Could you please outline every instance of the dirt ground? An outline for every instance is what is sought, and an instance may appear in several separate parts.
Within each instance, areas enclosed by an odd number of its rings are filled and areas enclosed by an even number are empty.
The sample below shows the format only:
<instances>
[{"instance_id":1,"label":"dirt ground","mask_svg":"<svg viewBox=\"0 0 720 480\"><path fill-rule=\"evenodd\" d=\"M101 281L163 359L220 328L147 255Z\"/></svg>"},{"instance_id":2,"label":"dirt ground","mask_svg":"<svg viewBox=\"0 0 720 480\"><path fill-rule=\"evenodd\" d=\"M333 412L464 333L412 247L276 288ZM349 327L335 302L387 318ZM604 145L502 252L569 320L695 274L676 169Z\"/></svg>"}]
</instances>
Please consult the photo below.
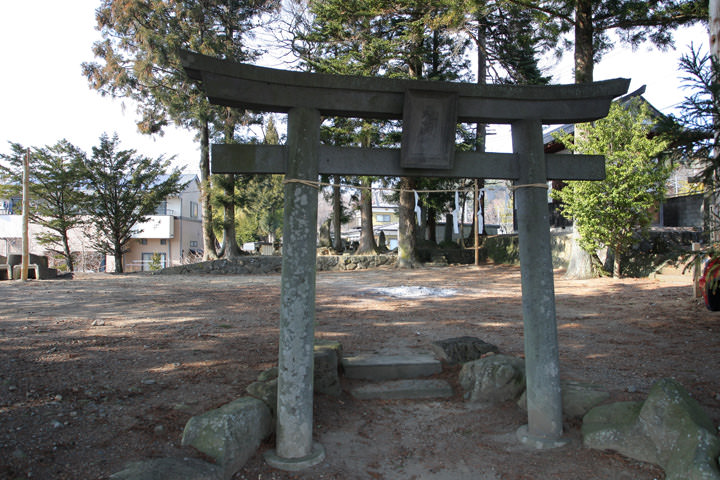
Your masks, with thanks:
<instances>
[{"instance_id":1,"label":"dirt ground","mask_svg":"<svg viewBox=\"0 0 720 480\"><path fill-rule=\"evenodd\" d=\"M244 389L263 370L276 364L280 275L238 276L168 276L96 274L61 280L0 283L0 479L105 479L131 461L167 456L197 455L179 445L182 429L189 418L244 395ZM578 420L564 424L568 446L540 452L521 447L514 434L527 418L515 404L491 407L464 403L457 383L458 368L447 367L441 376L455 385L456 397L441 401L358 401L345 392L339 397L315 396L315 435L328 454L324 463L294 475L269 468L258 453L234 479L614 479L663 479L662 469L614 454L582 448ZM644 398L655 380L672 376L683 384L703 406L717 426L720 421L720 381L716 371L720 362L720 315L708 311L692 296L689 278L663 275L653 279L621 279L565 280L559 271L555 279L562 377L604 385L614 401ZM430 341L470 334L498 346L502 354L523 355L520 278L518 267L486 265L420 269L409 271L387 269L346 273L318 273L316 336L341 341L346 354L428 351ZM400 298L378 294L376 288L394 286L417 286L454 289L450 297ZM259 451L274 447L270 438Z\"/></svg>"}]
</instances>

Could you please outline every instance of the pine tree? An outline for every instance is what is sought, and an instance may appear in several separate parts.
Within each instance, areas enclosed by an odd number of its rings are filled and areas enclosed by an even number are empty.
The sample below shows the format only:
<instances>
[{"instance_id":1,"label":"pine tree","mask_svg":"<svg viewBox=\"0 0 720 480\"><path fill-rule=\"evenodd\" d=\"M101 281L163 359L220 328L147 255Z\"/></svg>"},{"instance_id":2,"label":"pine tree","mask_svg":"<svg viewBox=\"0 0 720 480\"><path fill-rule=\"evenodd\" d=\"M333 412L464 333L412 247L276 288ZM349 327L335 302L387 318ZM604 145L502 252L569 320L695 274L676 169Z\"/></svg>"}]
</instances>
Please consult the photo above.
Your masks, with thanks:
<instances>
[{"instance_id":1,"label":"pine tree","mask_svg":"<svg viewBox=\"0 0 720 480\"><path fill-rule=\"evenodd\" d=\"M104 39L93 46L94 55L103 62L88 62L83 64L83 71L92 86L103 95L131 99L138 103L138 127L142 133L159 133L171 122L197 132L200 142L200 170L202 192L204 255L206 259L216 258L212 219L210 192L209 141L216 131L224 132L233 127L228 121L237 118L236 114L229 115L228 109L211 106L200 89L188 79L182 68L178 53L183 49L239 61L246 61L256 57L260 52L246 47L246 40L260 15L276 9L280 4L275 0L246 1L208 0L168 0L149 2L141 0L103 0L96 12L97 25Z\"/></svg>"},{"instance_id":2,"label":"pine tree","mask_svg":"<svg viewBox=\"0 0 720 480\"><path fill-rule=\"evenodd\" d=\"M72 272L74 268L68 237L70 230L83 224L83 219L81 207L84 199L83 187L83 160L86 154L64 139L51 146L26 148L17 143L10 143L12 154L0 154L0 159L7 161L7 166L0 165L0 176L3 180L3 194L20 195L23 172L23 160L30 149L30 193L32 200L32 206L29 215L31 221L48 230L35 236L41 245L56 247L54 251L64 258L66 269Z\"/></svg>"},{"instance_id":3,"label":"pine tree","mask_svg":"<svg viewBox=\"0 0 720 480\"><path fill-rule=\"evenodd\" d=\"M168 196L179 193L184 186L180 182L180 171L175 168L168 176L167 169L171 161L160 157L155 159L137 154L133 149L121 150L118 136L109 137L104 133L99 140L99 145L92 148L92 155L84 161L84 171L88 184L88 192L85 202L85 209L97 234L93 241L96 251L114 256L116 273L123 273L123 255L126 245L131 239L137 224L144 222Z\"/></svg>"}]
</instances>

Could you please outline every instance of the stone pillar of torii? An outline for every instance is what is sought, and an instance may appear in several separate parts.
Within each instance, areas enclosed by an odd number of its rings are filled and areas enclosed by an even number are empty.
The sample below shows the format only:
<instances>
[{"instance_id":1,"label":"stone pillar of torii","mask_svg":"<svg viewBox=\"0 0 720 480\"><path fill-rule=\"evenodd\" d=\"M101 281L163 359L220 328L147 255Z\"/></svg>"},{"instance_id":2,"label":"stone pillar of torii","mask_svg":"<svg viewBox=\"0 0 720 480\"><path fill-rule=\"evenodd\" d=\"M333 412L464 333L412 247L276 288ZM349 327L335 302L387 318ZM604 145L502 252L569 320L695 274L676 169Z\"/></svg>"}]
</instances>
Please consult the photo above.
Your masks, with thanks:
<instances>
[{"instance_id":1,"label":"stone pillar of torii","mask_svg":"<svg viewBox=\"0 0 720 480\"><path fill-rule=\"evenodd\" d=\"M270 69L183 52L183 66L190 77L199 81L212 104L266 112L288 113L287 146L246 145L212 145L212 173L285 173L285 192L281 296L276 449L265 455L272 467L296 471L322 462L325 449L313 439L313 359L315 308L317 182L319 174L391 176L419 176L500 179L513 179L517 206L527 387L528 423L518 428L519 441L541 449L562 445L562 410L547 188L547 180L599 180L604 178L603 156L544 154L542 124L589 122L606 116L612 99L626 93L630 80L618 79L582 85L524 86L493 85L326 75ZM345 148L320 145L319 133L322 116L404 120L401 149ZM457 123L510 123L512 130L513 153L455 152L455 128Z\"/></svg>"}]
</instances>

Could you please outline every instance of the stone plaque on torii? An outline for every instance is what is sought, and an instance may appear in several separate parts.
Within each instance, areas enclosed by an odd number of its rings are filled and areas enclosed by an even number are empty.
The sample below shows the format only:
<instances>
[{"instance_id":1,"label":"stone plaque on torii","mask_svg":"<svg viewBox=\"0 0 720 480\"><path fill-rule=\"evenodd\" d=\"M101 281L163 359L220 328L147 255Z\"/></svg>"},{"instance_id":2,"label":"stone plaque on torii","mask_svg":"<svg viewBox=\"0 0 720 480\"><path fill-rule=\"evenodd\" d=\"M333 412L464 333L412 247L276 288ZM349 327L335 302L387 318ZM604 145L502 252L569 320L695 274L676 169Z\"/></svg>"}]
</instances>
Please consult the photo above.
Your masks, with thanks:
<instances>
[{"instance_id":1,"label":"stone plaque on torii","mask_svg":"<svg viewBox=\"0 0 720 480\"><path fill-rule=\"evenodd\" d=\"M314 184L320 174L392 176L417 176L506 179L515 181L521 274L527 389L528 423L517 431L522 442L541 448L562 444L562 413L553 275L546 187L548 180L603 180L605 173L603 156L544 154L542 124L587 122L607 116L612 99L626 93L630 80L618 79L581 85L525 86L491 85L341 76L285 71L225 61L190 53L183 53L183 66L190 77L199 81L212 104L268 112L288 113L287 145L212 145L212 173L286 174L282 265L276 448L265 457L275 467L293 471L319 463L325 457L322 446L312 441L313 365L315 302L317 194ZM320 145L321 116L336 116L403 120L402 149L346 148ZM458 122L511 124L513 153L455 152L455 126Z\"/></svg>"}]
</instances>

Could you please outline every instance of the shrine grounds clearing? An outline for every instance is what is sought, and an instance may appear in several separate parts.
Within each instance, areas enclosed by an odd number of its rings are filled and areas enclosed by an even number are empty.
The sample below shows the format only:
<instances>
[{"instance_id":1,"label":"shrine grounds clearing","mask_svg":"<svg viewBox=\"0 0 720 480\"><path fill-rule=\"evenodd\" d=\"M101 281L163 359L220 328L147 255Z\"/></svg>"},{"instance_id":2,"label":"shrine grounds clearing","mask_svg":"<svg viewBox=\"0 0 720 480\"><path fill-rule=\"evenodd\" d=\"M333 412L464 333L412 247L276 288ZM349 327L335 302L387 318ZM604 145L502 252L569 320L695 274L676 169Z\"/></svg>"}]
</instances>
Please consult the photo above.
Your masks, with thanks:
<instances>
[{"instance_id":1,"label":"shrine grounds clearing","mask_svg":"<svg viewBox=\"0 0 720 480\"><path fill-rule=\"evenodd\" d=\"M182 429L190 417L243 396L245 387L263 370L277 363L280 275L175 275L171 276L86 274L63 280L0 283L0 478L104 479L123 468L126 462L164 456L197 455L178 446ZM541 479L662 479L663 471L650 465L582 447L578 420L564 423L568 447L534 452L519 445L514 432L528 417L514 403L496 407L465 404L457 383L457 367L447 367L441 376L454 384L456 396L444 401L357 401L345 392L340 397L316 396L314 410L315 435L328 452L322 464L297 474L272 470L256 454L235 479ZM643 399L655 379L673 376L688 389L718 425L720 421L720 384L716 373L720 360L720 315L709 311L692 296L689 276L660 275L652 279L620 279L566 280L556 271L555 282L561 377L597 383L608 389L613 401ZM486 265L401 270L393 269L318 273L316 336L341 341L347 354L427 351L432 340L470 335L497 345L502 353L521 356L523 351L520 284L518 267ZM403 286L453 290L454 296L387 296L377 289ZM274 439L269 439L260 449L274 448Z\"/></svg>"}]
</instances>

